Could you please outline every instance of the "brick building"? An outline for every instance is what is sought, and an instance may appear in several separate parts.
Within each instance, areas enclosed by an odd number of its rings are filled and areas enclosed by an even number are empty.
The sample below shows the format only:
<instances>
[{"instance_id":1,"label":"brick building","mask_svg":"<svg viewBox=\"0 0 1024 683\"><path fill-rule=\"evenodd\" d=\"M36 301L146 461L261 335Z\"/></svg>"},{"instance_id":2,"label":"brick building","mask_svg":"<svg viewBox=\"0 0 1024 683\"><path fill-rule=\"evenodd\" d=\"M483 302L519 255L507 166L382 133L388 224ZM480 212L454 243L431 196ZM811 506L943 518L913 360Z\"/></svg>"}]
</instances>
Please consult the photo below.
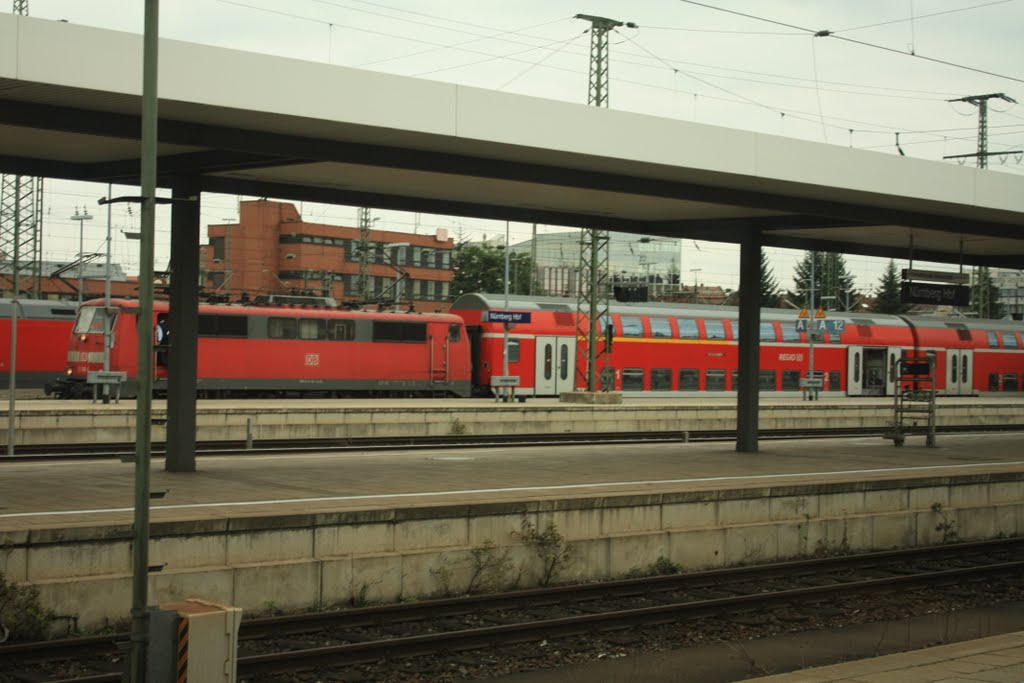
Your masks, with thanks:
<instances>
[{"instance_id":1,"label":"brick building","mask_svg":"<svg viewBox=\"0 0 1024 683\"><path fill-rule=\"evenodd\" d=\"M291 203L257 200L240 202L240 223L208 225L209 245L199 248L205 293L224 296L232 301L264 295L300 293L331 296L339 302L389 302L398 297L405 306L411 301L419 312L447 309L453 275L451 258L454 242L442 229L429 236L379 230L370 230L371 253L366 296L358 293L360 232L358 228L305 222Z\"/></svg>"}]
</instances>

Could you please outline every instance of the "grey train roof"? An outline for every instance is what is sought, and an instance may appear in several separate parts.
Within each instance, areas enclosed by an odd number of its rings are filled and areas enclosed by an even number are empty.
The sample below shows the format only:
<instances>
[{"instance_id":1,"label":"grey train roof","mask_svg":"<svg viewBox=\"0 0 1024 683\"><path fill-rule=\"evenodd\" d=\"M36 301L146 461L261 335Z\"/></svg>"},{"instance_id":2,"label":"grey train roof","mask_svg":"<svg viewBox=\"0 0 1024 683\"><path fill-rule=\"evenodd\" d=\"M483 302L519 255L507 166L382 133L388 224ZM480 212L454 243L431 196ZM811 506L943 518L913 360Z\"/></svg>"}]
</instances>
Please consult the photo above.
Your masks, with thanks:
<instances>
[{"instance_id":1,"label":"grey train roof","mask_svg":"<svg viewBox=\"0 0 1024 683\"><path fill-rule=\"evenodd\" d=\"M1024 322L1008 320L982 320L967 318L950 318L930 316L903 316L870 312L861 313L838 311L827 311L827 318L860 325L881 324L895 326L905 326L908 321L917 327L965 329L969 330L1024 331ZM738 319L738 308L733 306L683 303L645 302L641 303L613 302L609 305L612 314L660 316L694 316L717 319ZM576 311L576 299L563 297L510 295L508 301L508 308L515 310ZM502 310L506 307L504 294L474 293L461 295L452 305L451 309L482 310ZM761 321L790 321L796 319L799 312L793 309L762 308Z\"/></svg>"}]
</instances>

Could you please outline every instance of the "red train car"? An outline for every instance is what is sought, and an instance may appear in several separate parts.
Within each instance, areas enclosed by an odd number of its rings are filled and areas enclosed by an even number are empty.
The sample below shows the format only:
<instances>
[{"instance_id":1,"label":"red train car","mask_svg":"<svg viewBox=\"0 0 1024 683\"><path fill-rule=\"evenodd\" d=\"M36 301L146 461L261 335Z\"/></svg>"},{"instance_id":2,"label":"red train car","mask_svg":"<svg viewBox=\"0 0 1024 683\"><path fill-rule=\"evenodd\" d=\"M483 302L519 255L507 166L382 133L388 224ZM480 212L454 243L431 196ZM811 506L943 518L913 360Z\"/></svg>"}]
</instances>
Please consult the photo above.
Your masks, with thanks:
<instances>
[{"instance_id":1,"label":"red train car","mask_svg":"<svg viewBox=\"0 0 1024 683\"><path fill-rule=\"evenodd\" d=\"M831 332L822 333L814 345L813 367L823 381L823 390L855 396L890 396L898 389L893 364L903 354L935 354L937 390L948 396L1024 390L1024 349L1020 322L898 316L872 313L829 312L826 319ZM614 303L609 311L614 342L601 378L603 387L653 396L701 395L735 391L738 365L738 310L734 307L652 303L634 304ZM509 300L508 310L529 313L530 322L512 323L509 332L509 375L520 377L519 396L550 396L582 386L575 373L576 333L576 300L547 297L515 297ZM760 391L777 395L801 395L801 381L811 368L811 349L806 331L798 331L798 311L766 308L760 312ZM488 311L505 311L502 295L465 294L454 302L451 311L464 319L473 344L474 388L477 395L490 394L493 378L503 374L504 322L488 322Z\"/></svg>"},{"instance_id":2,"label":"red train car","mask_svg":"<svg viewBox=\"0 0 1024 683\"><path fill-rule=\"evenodd\" d=\"M281 306L205 304L199 305L197 388L201 397L313 395L344 396L469 396L471 387L469 345L462 320L455 315L359 311L304 305ZM101 302L86 302L79 313L71 337L64 376L50 390L59 396L74 397L86 394L88 373L103 368L104 324L109 314L111 330L110 370L126 372L128 378L121 395L136 394L138 301L117 299L106 312ZM154 391L166 391L167 369L165 351L156 348ZM155 301L153 325L168 312L168 302Z\"/></svg>"},{"instance_id":3,"label":"red train car","mask_svg":"<svg viewBox=\"0 0 1024 683\"><path fill-rule=\"evenodd\" d=\"M78 307L76 302L29 299L18 299L17 349L15 373L16 389L40 389L64 369L67 352L67 340L73 325ZM3 298L0 302L0 389L8 389L10 380L12 300Z\"/></svg>"}]
</instances>

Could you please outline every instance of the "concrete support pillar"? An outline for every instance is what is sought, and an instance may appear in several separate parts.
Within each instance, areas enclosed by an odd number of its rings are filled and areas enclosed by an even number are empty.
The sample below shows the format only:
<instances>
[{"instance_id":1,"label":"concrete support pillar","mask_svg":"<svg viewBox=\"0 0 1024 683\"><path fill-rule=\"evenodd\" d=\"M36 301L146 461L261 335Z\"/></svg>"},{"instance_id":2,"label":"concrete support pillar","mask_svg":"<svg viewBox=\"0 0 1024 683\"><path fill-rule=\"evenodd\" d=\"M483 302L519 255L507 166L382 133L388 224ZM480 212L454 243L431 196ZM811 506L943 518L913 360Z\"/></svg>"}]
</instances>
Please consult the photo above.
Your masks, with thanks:
<instances>
[{"instance_id":1,"label":"concrete support pillar","mask_svg":"<svg viewBox=\"0 0 1024 683\"><path fill-rule=\"evenodd\" d=\"M761 234L758 230L750 229L741 242L740 267L740 304L739 309L740 333L738 359L737 416L737 452L758 452L759 382L760 267Z\"/></svg>"},{"instance_id":2,"label":"concrete support pillar","mask_svg":"<svg viewBox=\"0 0 1024 683\"><path fill-rule=\"evenodd\" d=\"M193 472L196 468L196 414L197 352L199 277L198 249L200 230L200 194L198 178L190 177L177 180L174 184L171 223L171 275L169 329L170 347L168 355L167 428L167 451L165 470L175 472Z\"/></svg>"}]
</instances>

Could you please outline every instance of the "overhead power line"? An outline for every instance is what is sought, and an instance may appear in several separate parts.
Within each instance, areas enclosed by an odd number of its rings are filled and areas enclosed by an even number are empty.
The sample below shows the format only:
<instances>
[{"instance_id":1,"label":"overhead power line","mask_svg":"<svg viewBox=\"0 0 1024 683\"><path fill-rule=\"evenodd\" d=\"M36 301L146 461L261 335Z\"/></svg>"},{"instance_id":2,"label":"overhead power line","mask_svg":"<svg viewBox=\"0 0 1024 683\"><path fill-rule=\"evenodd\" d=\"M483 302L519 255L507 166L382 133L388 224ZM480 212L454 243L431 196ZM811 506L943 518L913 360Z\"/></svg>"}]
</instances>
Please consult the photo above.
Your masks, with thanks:
<instances>
[{"instance_id":1,"label":"overhead power line","mask_svg":"<svg viewBox=\"0 0 1024 683\"><path fill-rule=\"evenodd\" d=\"M1018 82L1024 83L1023 79L936 58L925 56L915 52L909 52L839 35L837 31L829 30L816 30L746 13L715 6L693 0L678 0L681 2L758 21L806 32L816 37L829 37L855 44L894 53L904 56L912 57L939 64Z\"/></svg>"}]
</instances>

